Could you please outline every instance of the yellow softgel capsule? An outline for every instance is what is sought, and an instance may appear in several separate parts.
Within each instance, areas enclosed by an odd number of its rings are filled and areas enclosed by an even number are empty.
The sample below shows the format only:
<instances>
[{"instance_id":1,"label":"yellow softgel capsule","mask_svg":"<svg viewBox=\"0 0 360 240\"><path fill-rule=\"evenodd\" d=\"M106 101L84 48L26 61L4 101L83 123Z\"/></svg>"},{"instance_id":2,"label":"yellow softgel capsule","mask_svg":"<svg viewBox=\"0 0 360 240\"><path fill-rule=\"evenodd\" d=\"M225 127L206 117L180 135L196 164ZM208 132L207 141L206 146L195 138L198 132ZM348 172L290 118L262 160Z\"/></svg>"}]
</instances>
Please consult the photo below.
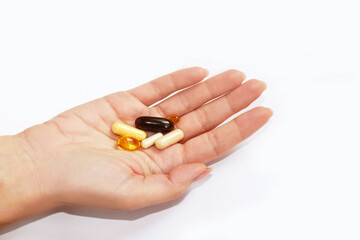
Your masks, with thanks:
<instances>
[{"instance_id":1,"label":"yellow softgel capsule","mask_svg":"<svg viewBox=\"0 0 360 240\"><path fill-rule=\"evenodd\" d=\"M137 150L140 146L140 141L135 138L134 138L130 136L124 136L119 138L118 137L117 144L120 148L125 150L132 151Z\"/></svg>"},{"instance_id":2,"label":"yellow softgel capsule","mask_svg":"<svg viewBox=\"0 0 360 240\"><path fill-rule=\"evenodd\" d=\"M177 124L180 120L180 116L176 115L171 115L167 117L166 118L171 121L175 124Z\"/></svg>"},{"instance_id":3,"label":"yellow softgel capsule","mask_svg":"<svg viewBox=\"0 0 360 240\"><path fill-rule=\"evenodd\" d=\"M117 122L112 125L112 129L113 133L114 133L121 136L129 136L141 141L147 137L146 132L142 130L136 128L120 122Z\"/></svg>"}]
</instances>

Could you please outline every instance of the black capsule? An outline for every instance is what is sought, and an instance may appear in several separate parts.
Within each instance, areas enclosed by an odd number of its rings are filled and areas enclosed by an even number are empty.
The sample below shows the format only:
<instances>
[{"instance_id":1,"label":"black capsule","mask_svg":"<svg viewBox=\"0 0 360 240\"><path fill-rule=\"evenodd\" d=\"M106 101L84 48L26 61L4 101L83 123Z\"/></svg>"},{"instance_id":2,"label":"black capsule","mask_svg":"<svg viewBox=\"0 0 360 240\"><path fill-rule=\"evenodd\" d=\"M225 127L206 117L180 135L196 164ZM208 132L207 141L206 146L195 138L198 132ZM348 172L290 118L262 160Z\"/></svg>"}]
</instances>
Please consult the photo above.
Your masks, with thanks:
<instances>
[{"instance_id":1,"label":"black capsule","mask_svg":"<svg viewBox=\"0 0 360 240\"><path fill-rule=\"evenodd\" d=\"M174 125L172 121L168 119L164 118L147 116L144 116L137 118L135 122L136 127L139 129L147 131L160 132L168 132L174 129Z\"/></svg>"}]
</instances>

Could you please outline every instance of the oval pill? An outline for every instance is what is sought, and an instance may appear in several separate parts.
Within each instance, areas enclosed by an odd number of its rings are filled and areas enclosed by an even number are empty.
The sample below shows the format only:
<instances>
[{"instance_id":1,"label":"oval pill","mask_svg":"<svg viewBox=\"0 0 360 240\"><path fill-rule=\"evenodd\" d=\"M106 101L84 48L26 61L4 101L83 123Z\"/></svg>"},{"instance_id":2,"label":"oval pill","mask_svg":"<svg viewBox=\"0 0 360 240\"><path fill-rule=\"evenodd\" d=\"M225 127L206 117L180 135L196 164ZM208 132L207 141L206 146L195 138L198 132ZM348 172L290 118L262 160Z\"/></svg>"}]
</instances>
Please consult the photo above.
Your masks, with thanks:
<instances>
[{"instance_id":1,"label":"oval pill","mask_svg":"<svg viewBox=\"0 0 360 240\"><path fill-rule=\"evenodd\" d=\"M150 146L154 145L155 141L162 137L164 135L161 133L157 133L145 139L141 142L141 146L146 149L147 148L152 147Z\"/></svg>"},{"instance_id":2,"label":"oval pill","mask_svg":"<svg viewBox=\"0 0 360 240\"><path fill-rule=\"evenodd\" d=\"M168 133L162 137L155 141L155 144L158 149L163 149L169 146L178 142L184 138L184 134L182 130L181 129L177 129Z\"/></svg>"},{"instance_id":3,"label":"oval pill","mask_svg":"<svg viewBox=\"0 0 360 240\"><path fill-rule=\"evenodd\" d=\"M168 119L164 118L147 116L142 116L138 118L137 118L135 122L136 127L143 130L147 131L160 132L169 132L174 129L174 125L172 121Z\"/></svg>"},{"instance_id":4,"label":"oval pill","mask_svg":"<svg viewBox=\"0 0 360 240\"><path fill-rule=\"evenodd\" d=\"M171 121L175 124L177 124L180 120L180 116L176 115L171 115L165 118L169 119Z\"/></svg>"},{"instance_id":5,"label":"oval pill","mask_svg":"<svg viewBox=\"0 0 360 240\"><path fill-rule=\"evenodd\" d=\"M117 144L120 148L125 150L132 151L136 150L140 147L140 143L137 139L130 136L125 136L118 138L117 143Z\"/></svg>"},{"instance_id":6,"label":"oval pill","mask_svg":"<svg viewBox=\"0 0 360 240\"><path fill-rule=\"evenodd\" d=\"M116 134L122 136L129 136L135 138L140 141L146 138L146 132L128 125L120 122L117 122L112 125L112 131Z\"/></svg>"}]
</instances>

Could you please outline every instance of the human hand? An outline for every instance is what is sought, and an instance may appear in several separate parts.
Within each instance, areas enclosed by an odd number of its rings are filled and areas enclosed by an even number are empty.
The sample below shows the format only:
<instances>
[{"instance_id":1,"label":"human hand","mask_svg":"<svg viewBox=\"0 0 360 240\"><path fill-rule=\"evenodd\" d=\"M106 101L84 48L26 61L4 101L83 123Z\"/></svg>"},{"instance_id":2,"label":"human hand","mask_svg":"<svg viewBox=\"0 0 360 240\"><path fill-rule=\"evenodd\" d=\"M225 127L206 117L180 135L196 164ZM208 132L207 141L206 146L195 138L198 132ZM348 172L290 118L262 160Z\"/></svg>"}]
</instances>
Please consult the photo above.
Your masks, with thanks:
<instances>
[{"instance_id":1,"label":"human hand","mask_svg":"<svg viewBox=\"0 0 360 240\"><path fill-rule=\"evenodd\" d=\"M222 155L264 125L272 115L272 110L262 107L257 107L216 128L222 122L246 107L262 94L267 85L257 80L250 80L243 83L244 74L236 70L230 70L210 78L204 82L198 83L207 76L207 70L197 67L177 71L130 90L115 93L71 109L42 124L31 127L13 137L15 139L8 141L16 145L10 149L21 148L22 157L15 158L22 171L9 171L16 176L17 191L4 192L13 181L5 181L3 193L7 197L0 206L0 223L7 223L59 205L80 205L123 210L132 210L171 200L177 197L194 181L208 174L210 170L205 164ZM111 131L111 127L114 122L120 121L133 126L135 119L140 116L154 116L165 117L171 114L181 115L181 120L176 126L184 131L185 136L182 141L163 150L159 150L154 147L147 149L141 149L131 152L116 149L116 136ZM184 88L186 89L154 106L149 107L173 93ZM19 204L12 204L8 199L18 199ZM221 97L209 103L205 103L220 96Z\"/></svg>"}]
</instances>

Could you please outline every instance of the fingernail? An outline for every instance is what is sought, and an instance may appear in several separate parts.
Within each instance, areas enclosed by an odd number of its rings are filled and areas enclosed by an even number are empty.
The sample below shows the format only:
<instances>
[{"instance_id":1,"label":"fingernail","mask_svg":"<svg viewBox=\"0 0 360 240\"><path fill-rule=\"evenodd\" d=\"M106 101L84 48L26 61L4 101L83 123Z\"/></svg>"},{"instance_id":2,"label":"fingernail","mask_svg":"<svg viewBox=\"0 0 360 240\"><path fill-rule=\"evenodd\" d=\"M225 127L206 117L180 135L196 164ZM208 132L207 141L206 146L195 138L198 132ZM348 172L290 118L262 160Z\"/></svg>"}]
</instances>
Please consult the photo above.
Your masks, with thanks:
<instances>
[{"instance_id":1,"label":"fingernail","mask_svg":"<svg viewBox=\"0 0 360 240\"><path fill-rule=\"evenodd\" d=\"M270 113L270 117L273 116L274 113L272 109L268 108L268 109Z\"/></svg>"},{"instance_id":2,"label":"fingernail","mask_svg":"<svg viewBox=\"0 0 360 240\"><path fill-rule=\"evenodd\" d=\"M193 182L197 181L203 178L209 174L212 170L213 169L208 167L206 168L205 168L203 172L193 180Z\"/></svg>"},{"instance_id":3,"label":"fingernail","mask_svg":"<svg viewBox=\"0 0 360 240\"><path fill-rule=\"evenodd\" d=\"M258 80L262 82L263 86L263 90L264 92L267 88L267 86L266 82L260 80Z\"/></svg>"},{"instance_id":4,"label":"fingernail","mask_svg":"<svg viewBox=\"0 0 360 240\"><path fill-rule=\"evenodd\" d=\"M205 75L205 77L209 75L209 70L204 68L203 68Z\"/></svg>"}]
</instances>

